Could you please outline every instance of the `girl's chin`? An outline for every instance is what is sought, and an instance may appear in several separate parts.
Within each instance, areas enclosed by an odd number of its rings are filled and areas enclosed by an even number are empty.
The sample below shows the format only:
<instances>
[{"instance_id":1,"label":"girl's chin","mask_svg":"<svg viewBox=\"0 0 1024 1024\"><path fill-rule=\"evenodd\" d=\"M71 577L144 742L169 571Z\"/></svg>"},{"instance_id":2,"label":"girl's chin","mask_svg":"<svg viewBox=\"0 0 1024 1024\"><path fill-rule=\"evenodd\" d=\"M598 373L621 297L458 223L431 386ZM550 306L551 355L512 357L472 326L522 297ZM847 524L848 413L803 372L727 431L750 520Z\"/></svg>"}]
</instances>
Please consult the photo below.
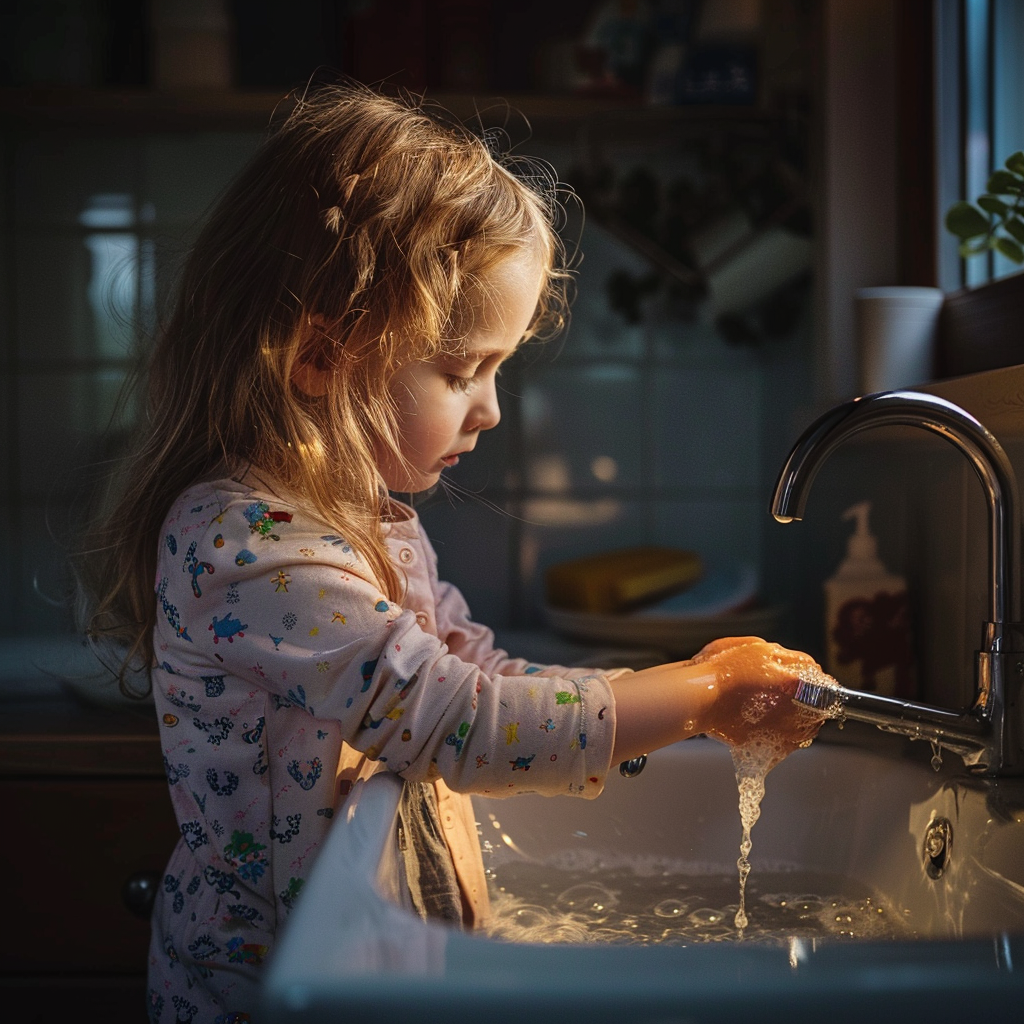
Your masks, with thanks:
<instances>
[{"instance_id":1,"label":"girl's chin","mask_svg":"<svg viewBox=\"0 0 1024 1024\"><path fill-rule=\"evenodd\" d=\"M399 481L387 481L388 491L397 494L416 494L431 490L439 484L441 476L441 470L436 472L419 474L414 478L406 477Z\"/></svg>"}]
</instances>

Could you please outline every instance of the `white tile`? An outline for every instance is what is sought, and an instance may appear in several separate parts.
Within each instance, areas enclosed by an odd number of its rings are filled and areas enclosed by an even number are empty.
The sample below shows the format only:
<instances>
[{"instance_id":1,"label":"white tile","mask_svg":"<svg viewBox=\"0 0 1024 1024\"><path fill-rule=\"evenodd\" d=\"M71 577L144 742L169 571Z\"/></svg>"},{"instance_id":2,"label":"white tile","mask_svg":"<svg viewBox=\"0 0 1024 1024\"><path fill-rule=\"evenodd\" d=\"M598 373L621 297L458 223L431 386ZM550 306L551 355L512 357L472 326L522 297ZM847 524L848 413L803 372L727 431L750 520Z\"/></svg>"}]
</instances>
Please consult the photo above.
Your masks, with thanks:
<instances>
[{"instance_id":1,"label":"white tile","mask_svg":"<svg viewBox=\"0 0 1024 1024\"><path fill-rule=\"evenodd\" d=\"M638 486L643 482L642 459L643 434L641 412L643 397L640 370L627 364L612 363L601 365L556 366L538 369L523 384L523 453L528 489L551 494L570 494Z\"/></svg>"},{"instance_id":2,"label":"white tile","mask_svg":"<svg viewBox=\"0 0 1024 1024\"><path fill-rule=\"evenodd\" d=\"M80 487L89 468L94 467L108 449L102 446L99 439L107 437L111 421L124 380L124 372L111 370L88 373L23 374L18 383L18 412L19 434L17 439L20 485L23 493L43 498Z\"/></svg>"},{"instance_id":3,"label":"white tile","mask_svg":"<svg viewBox=\"0 0 1024 1024\"><path fill-rule=\"evenodd\" d=\"M467 600L473 619L492 628L507 625L510 614L512 551L511 536L515 526L507 512L480 501L469 499L453 505L439 497L421 511L422 522L438 555L440 578L457 586Z\"/></svg>"},{"instance_id":4,"label":"white tile","mask_svg":"<svg viewBox=\"0 0 1024 1024\"><path fill-rule=\"evenodd\" d=\"M65 632L73 626L73 612L70 600L72 581L68 566L68 547L80 540L79 510L51 502L41 503L27 503L22 510L22 531L19 540L19 549L21 573L18 581L13 618L19 634L35 634Z\"/></svg>"},{"instance_id":5,"label":"white tile","mask_svg":"<svg viewBox=\"0 0 1024 1024\"><path fill-rule=\"evenodd\" d=\"M109 137L76 138L63 133L54 133L21 142L16 148L14 177L17 198L14 213L17 224L78 225L84 213L93 207L97 196L124 196L129 208L133 208L137 187L136 174L136 145L132 139Z\"/></svg>"},{"instance_id":6,"label":"white tile","mask_svg":"<svg viewBox=\"0 0 1024 1024\"><path fill-rule=\"evenodd\" d=\"M652 408L655 478L661 486L691 488L751 488L759 485L761 476L760 443L762 390L760 378L753 368L734 370L715 368L681 370L673 367L659 367L656 372L651 395Z\"/></svg>"},{"instance_id":7,"label":"white tile","mask_svg":"<svg viewBox=\"0 0 1024 1024\"><path fill-rule=\"evenodd\" d=\"M127 358L135 331L138 240L132 233L93 233L83 237L32 234L19 236L16 269L16 328L19 354L24 358L64 361L68 358Z\"/></svg>"},{"instance_id":8,"label":"white tile","mask_svg":"<svg viewBox=\"0 0 1024 1024\"><path fill-rule=\"evenodd\" d=\"M691 500L659 500L653 503L653 543L695 551L708 566L719 566L741 564L760 566L765 514L763 506L753 498L728 500L696 496Z\"/></svg>"},{"instance_id":9,"label":"white tile","mask_svg":"<svg viewBox=\"0 0 1024 1024\"><path fill-rule=\"evenodd\" d=\"M156 135L145 138L142 144L143 183L141 200L152 213L155 223L161 225L180 223L190 224L202 217L229 182L241 169L253 154L262 136L258 133L218 133L210 132L191 135Z\"/></svg>"}]
</instances>

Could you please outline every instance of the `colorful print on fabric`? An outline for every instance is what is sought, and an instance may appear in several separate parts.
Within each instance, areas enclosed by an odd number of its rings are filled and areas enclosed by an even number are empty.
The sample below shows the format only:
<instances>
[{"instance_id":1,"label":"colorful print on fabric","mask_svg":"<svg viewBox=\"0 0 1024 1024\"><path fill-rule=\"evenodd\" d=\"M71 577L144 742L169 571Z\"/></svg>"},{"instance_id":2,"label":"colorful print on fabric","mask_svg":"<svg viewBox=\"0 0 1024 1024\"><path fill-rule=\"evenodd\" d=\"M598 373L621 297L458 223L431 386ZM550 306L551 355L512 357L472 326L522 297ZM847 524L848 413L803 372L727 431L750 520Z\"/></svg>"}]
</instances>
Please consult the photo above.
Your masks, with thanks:
<instances>
[{"instance_id":1,"label":"colorful print on fabric","mask_svg":"<svg viewBox=\"0 0 1024 1024\"><path fill-rule=\"evenodd\" d=\"M282 511L271 511L269 504L264 501L257 501L247 506L243 513L249 525L250 531L264 539L271 539L275 541L280 541L280 536L274 531L278 523L291 523L293 519L293 514Z\"/></svg>"}]
</instances>

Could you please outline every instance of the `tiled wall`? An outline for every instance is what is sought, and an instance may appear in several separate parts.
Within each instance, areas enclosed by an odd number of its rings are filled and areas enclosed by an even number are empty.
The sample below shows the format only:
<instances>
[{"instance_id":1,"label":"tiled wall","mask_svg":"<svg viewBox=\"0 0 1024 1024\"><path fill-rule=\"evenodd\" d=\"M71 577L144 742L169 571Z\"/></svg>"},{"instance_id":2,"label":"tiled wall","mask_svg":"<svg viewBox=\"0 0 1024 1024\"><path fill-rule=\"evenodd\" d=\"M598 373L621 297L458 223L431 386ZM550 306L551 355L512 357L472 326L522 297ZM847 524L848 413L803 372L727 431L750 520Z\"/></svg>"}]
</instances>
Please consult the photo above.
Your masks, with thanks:
<instances>
[{"instance_id":1,"label":"tiled wall","mask_svg":"<svg viewBox=\"0 0 1024 1024\"><path fill-rule=\"evenodd\" d=\"M3 425L0 557L6 569L7 585L0 594L0 634L12 636L60 631L70 628L69 581L64 550L79 539L90 482L107 452L100 438L132 421L132 408L118 409L118 399L128 366L138 354L153 323L159 295L168 284L175 255L215 193L256 145L256 135L140 136L75 135L66 131L9 133L0 143L2 202L0 241L0 345L3 362Z\"/></svg>"},{"instance_id":2,"label":"tiled wall","mask_svg":"<svg viewBox=\"0 0 1024 1024\"><path fill-rule=\"evenodd\" d=\"M604 283L616 268L645 273L647 264L596 224L576 225L583 254L571 330L559 341L527 347L502 376L503 422L452 475L453 488L423 501L422 511L447 577L463 588L477 617L497 627L527 628L539 625L545 567L564 558L641 542L693 548L710 564L764 561L767 492L809 381L809 319L791 337L760 348L730 348L705 322L679 318L661 297L649 300L641 323L630 324L608 304ZM70 136L64 133L7 140L4 145L0 312L4 365L4 444L0 452L3 522L0 551L9 584L0 592L0 632L9 635L55 632L69 628L63 543L76 538L86 481L83 465L103 457L96 441L111 419L126 366L143 343L173 272L174 261L205 207L258 141L256 135L205 133L122 137ZM547 155L557 166L572 155L553 148Z\"/></svg>"}]
</instances>

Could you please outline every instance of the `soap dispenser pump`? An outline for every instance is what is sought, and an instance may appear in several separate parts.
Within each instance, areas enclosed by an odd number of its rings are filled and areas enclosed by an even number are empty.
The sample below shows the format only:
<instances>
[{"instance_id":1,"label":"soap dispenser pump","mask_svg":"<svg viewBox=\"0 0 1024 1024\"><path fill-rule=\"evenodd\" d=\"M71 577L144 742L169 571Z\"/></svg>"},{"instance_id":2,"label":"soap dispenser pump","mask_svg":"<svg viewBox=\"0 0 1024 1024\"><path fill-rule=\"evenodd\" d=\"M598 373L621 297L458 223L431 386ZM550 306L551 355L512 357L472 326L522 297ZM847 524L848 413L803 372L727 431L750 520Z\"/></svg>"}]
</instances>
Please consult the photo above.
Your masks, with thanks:
<instances>
[{"instance_id":1,"label":"soap dispenser pump","mask_svg":"<svg viewBox=\"0 0 1024 1024\"><path fill-rule=\"evenodd\" d=\"M871 502L863 501L848 508L842 515L842 520L855 519L855 527L847 542L847 553L834 575L825 583L827 669L842 685L898 697L914 697L914 676L908 595L905 579L888 571L878 556L876 539L869 527Z\"/></svg>"}]
</instances>

